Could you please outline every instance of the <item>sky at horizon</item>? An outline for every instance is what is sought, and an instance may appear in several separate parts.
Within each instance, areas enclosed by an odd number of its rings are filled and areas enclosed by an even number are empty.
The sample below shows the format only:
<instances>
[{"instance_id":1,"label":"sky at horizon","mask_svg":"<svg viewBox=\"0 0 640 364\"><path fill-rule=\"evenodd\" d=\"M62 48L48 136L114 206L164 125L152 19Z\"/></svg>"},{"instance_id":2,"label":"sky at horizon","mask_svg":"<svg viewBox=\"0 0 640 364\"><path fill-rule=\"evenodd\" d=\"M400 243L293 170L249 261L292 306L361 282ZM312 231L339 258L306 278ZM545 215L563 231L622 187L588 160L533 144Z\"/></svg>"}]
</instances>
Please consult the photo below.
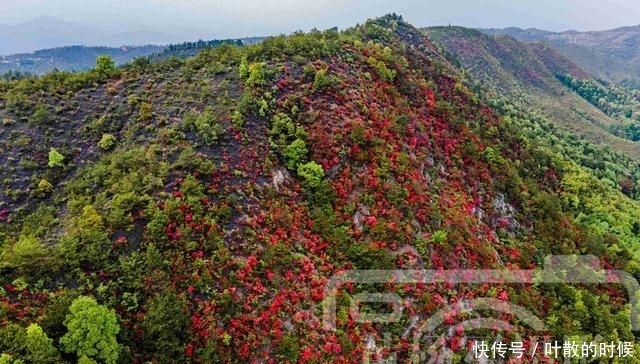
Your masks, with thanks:
<instances>
[{"instance_id":1,"label":"sky at horizon","mask_svg":"<svg viewBox=\"0 0 640 364\"><path fill-rule=\"evenodd\" d=\"M46 16L112 31L118 30L123 32L144 30L167 33L188 32L196 36L203 32L216 34L219 38L290 33L296 30L324 29L336 26L344 28L374 17L393 12L403 16L408 21L417 26L446 25L450 24L471 27L502 27L515 26L523 28L533 27L553 31L576 30L580 31L608 29L640 23L640 3L636 0L608 0L587 2L579 0L461 0L438 1L430 0L322 0L306 1L272 0L268 2L252 0L78 0L0 0L0 24L11 25Z\"/></svg>"},{"instance_id":2,"label":"sky at horizon","mask_svg":"<svg viewBox=\"0 0 640 364\"><path fill-rule=\"evenodd\" d=\"M248 0L0 0L0 56L31 52L41 49L70 45L97 45L110 46L155 44L159 45L204 39L219 39L288 34L298 30L307 31L314 28L322 30L336 26L342 29L388 13L396 13L415 26L455 25L479 28L503 28L513 26L557 31L574 30L581 31L610 29L640 24L640 3L636 0L607 0L595 1L573 0L313 0L272 0L266 1Z\"/></svg>"}]
</instances>

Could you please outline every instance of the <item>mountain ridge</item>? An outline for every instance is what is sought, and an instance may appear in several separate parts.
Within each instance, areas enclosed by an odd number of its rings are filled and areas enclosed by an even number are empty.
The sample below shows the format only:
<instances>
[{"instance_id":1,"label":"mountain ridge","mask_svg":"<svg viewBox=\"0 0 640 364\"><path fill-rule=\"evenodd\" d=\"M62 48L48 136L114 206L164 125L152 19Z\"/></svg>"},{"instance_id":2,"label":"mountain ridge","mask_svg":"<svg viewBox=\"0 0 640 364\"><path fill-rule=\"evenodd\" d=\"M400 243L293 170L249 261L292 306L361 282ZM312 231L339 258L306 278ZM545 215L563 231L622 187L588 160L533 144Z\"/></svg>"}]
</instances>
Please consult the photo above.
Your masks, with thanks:
<instances>
[{"instance_id":1,"label":"mountain ridge","mask_svg":"<svg viewBox=\"0 0 640 364\"><path fill-rule=\"evenodd\" d=\"M541 269L548 255L594 254L603 268L623 270L640 277L640 203L637 198L637 178L617 155L593 143L560 132L553 124L496 96L480 92L435 41L397 15L390 14L341 31L332 29L272 37L250 47L227 44L201 50L195 57L134 62L118 69L104 57L89 72L60 72L0 81L0 179L4 187L0 192L0 357L5 361L89 362L126 363L265 363L304 364L463 359L473 354L473 337L493 335L528 346L536 344L531 337L606 336L606 340L632 342L636 337L629 324L625 292L613 285L513 284L507 281L463 284L455 280L421 278L397 284L404 272L520 271ZM535 67L529 78L543 90L564 89L543 76L544 60L519 65L528 53L508 52L513 49L533 51L509 37L484 51L498 51L508 62L486 57L491 66ZM544 328L531 327L514 314L486 309L460 310L464 302L515 305L544 322ZM366 279L332 286L344 274L355 270L391 274L379 284ZM96 350L84 352L85 329L103 340ZM403 307L396 320L376 320L377 314ZM470 321L491 323L476 329L455 324ZM548 53L546 61L558 68L568 66ZM488 43L462 42L475 52ZM515 329L507 333L494 323L509 323ZM391 297L395 300L366 302L367 297ZM435 317L442 325L422 331ZM595 175L601 164L611 175ZM86 312L100 319L80 320Z\"/></svg>"},{"instance_id":2,"label":"mountain ridge","mask_svg":"<svg viewBox=\"0 0 640 364\"><path fill-rule=\"evenodd\" d=\"M640 84L640 68L637 63L640 58L640 25L621 27L609 30L578 32L567 31L563 32L551 32L535 30L531 31L518 28L492 29L479 29L491 35L509 35L526 42L547 42L563 54L579 64L596 77L637 88Z\"/></svg>"}]
</instances>

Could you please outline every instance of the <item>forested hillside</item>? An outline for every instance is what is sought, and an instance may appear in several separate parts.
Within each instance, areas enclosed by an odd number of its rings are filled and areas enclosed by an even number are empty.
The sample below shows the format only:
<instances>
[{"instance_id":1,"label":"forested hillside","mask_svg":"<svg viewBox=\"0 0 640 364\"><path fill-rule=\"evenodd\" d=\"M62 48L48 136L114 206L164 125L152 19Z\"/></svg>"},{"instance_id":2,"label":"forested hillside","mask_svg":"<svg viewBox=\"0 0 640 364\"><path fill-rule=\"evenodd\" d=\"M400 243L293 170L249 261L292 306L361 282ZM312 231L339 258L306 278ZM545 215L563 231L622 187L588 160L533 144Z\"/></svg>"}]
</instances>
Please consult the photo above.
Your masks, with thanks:
<instances>
[{"instance_id":1,"label":"forested hillside","mask_svg":"<svg viewBox=\"0 0 640 364\"><path fill-rule=\"evenodd\" d=\"M431 346L456 363L471 355L474 337L500 337L505 341L523 341L526 349L534 345L532 337L563 340L567 335L587 341L633 341L627 293L621 285L472 283L419 281L412 284L347 282L334 294L327 291L334 275L353 270L463 269L526 270L542 268L548 255L593 254L602 268L620 270L640 279L640 209L635 141L615 137L602 128L586 130L584 138L558 126L555 119L509 97L519 85L506 83L503 94L470 71L464 71L427 35L393 14L339 32L335 29L268 38L252 46L222 44L184 60L177 57L151 62L145 58L118 68L110 57L99 57L93 69L78 73L59 72L0 82L0 263L0 363L349 363L428 360ZM546 92L563 91L592 117L611 118L547 73L544 61L538 61L529 79ZM508 311L459 308L465 301L484 297L521 306L545 324L541 333ZM362 295L369 292L392 292L401 298L402 315L389 323L370 322L365 318L390 308L384 302L362 303ZM490 316L512 324L514 328L454 326L456 322ZM443 325L420 332L422 323L448 306ZM325 313L336 298L335 327L326 326ZM615 139L619 148L606 148L596 142ZM636 358L617 358L619 363L634 363ZM506 81L518 82L513 75L503 73ZM511 58L514 68L525 58ZM530 361L543 358L540 350Z\"/></svg>"},{"instance_id":2,"label":"forested hillside","mask_svg":"<svg viewBox=\"0 0 640 364\"><path fill-rule=\"evenodd\" d=\"M597 144L611 147L615 151L637 161L640 156L640 147L625 131L631 121L620 118L577 94L562 82L565 76L597 83L585 70L549 46L523 43L509 36L490 36L475 30L456 27L433 27L425 29L426 33L441 45L453 61L458 63L471 81L482 86L492 99L503 98L529 111L542 114L556 125L569 131L573 134Z\"/></svg>"},{"instance_id":3,"label":"forested hillside","mask_svg":"<svg viewBox=\"0 0 640 364\"><path fill-rule=\"evenodd\" d=\"M575 31L552 32L535 29L506 28L502 29L482 29L482 31L492 35L509 35L526 42L543 42L551 45L563 54L576 62L598 78L622 84L628 87L640 88L640 67L638 63L640 59L640 26L627 26L614 29L598 31L579 32Z\"/></svg>"}]
</instances>

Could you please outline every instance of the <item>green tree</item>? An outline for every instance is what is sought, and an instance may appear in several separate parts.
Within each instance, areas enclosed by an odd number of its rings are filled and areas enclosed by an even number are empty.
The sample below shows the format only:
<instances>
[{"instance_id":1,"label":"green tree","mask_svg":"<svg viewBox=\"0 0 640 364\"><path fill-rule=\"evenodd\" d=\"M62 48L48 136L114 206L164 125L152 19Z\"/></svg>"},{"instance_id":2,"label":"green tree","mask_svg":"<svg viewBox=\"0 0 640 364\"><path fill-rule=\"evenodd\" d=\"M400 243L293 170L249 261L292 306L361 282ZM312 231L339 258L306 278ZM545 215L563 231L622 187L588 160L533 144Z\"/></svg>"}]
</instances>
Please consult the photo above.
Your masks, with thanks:
<instances>
[{"instance_id":1,"label":"green tree","mask_svg":"<svg viewBox=\"0 0 640 364\"><path fill-rule=\"evenodd\" d=\"M37 363L55 363L59 362L59 353L53 344L53 340L47 337L47 336L38 324L30 324L26 330L26 344L28 355L30 359L30 362Z\"/></svg>"},{"instance_id":2,"label":"green tree","mask_svg":"<svg viewBox=\"0 0 640 364\"><path fill-rule=\"evenodd\" d=\"M307 155L308 151L305 141L300 139L296 139L290 144L286 147L284 153L286 160L287 168L295 170L300 163L303 162Z\"/></svg>"},{"instance_id":3,"label":"green tree","mask_svg":"<svg viewBox=\"0 0 640 364\"><path fill-rule=\"evenodd\" d=\"M98 364L92 359L91 359L86 356L82 356L78 361L78 364Z\"/></svg>"},{"instance_id":4,"label":"green tree","mask_svg":"<svg viewBox=\"0 0 640 364\"><path fill-rule=\"evenodd\" d=\"M61 153L60 154L56 148L50 148L50 150L48 156L48 166L53 168L54 167L63 167L64 156Z\"/></svg>"},{"instance_id":5,"label":"green tree","mask_svg":"<svg viewBox=\"0 0 640 364\"><path fill-rule=\"evenodd\" d=\"M307 163L299 165L297 172L299 176L303 178L308 186L314 188L320 185L324 176L324 171L322 166L313 161Z\"/></svg>"},{"instance_id":6,"label":"green tree","mask_svg":"<svg viewBox=\"0 0 640 364\"><path fill-rule=\"evenodd\" d=\"M103 150L108 150L112 149L116 142L116 137L111 134L106 133L102 135L101 139L98 143L98 146Z\"/></svg>"},{"instance_id":7,"label":"green tree","mask_svg":"<svg viewBox=\"0 0 640 364\"><path fill-rule=\"evenodd\" d=\"M152 353L159 362L180 362L184 360L182 356L184 349L184 345L188 337L189 322L187 312L187 303L184 297L177 294L171 291L164 291L156 295L146 306L147 314L143 321L144 335L144 343L145 351Z\"/></svg>"},{"instance_id":8,"label":"green tree","mask_svg":"<svg viewBox=\"0 0 640 364\"><path fill-rule=\"evenodd\" d=\"M36 258L44 256L46 253L45 249L37 238L31 235L21 235L18 241L13 247L12 254L13 262L18 265L21 265L29 262Z\"/></svg>"},{"instance_id":9,"label":"green tree","mask_svg":"<svg viewBox=\"0 0 640 364\"><path fill-rule=\"evenodd\" d=\"M91 359L97 359L109 364L116 363L118 358L120 349L115 337L120 330L115 313L113 310L98 304L93 297L81 296L74 300L70 307L70 314L68 314L64 323L69 331L59 340L66 352L75 353L80 359L84 356Z\"/></svg>"},{"instance_id":10,"label":"green tree","mask_svg":"<svg viewBox=\"0 0 640 364\"><path fill-rule=\"evenodd\" d=\"M100 55L96 60L96 64L95 71L99 73L100 75L105 77L109 77L115 73L116 69L115 63L113 59L108 55Z\"/></svg>"}]
</instances>

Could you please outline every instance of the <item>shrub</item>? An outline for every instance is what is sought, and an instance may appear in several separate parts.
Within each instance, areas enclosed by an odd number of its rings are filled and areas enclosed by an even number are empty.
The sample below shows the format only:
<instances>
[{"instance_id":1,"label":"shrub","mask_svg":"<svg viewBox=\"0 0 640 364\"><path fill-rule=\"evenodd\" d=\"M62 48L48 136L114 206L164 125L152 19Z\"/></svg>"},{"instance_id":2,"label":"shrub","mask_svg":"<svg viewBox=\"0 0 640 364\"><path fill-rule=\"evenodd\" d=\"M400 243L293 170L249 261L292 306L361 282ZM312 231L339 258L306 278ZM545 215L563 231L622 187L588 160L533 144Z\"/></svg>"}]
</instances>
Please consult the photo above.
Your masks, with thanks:
<instances>
[{"instance_id":1,"label":"shrub","mask_svg":"<svg viewBox=\"0 0 640 364\"><path fill-rule=\"evenodd\" d=\"M246 84L252 86L258 86L266 84L266 70L267 62L256 62L258 63L253 63L248 66L248 76L246 80Z\"/></svg>"},{"instance_id":2,"label":"shrub","mask_svg":"<svg viewBox=\"0 0 640 364\"><path fill-rule=\"evenodd\" d=\"M118 325L115 312L97 303L92 297L85 296L81 296L74 300L70 307L70 314L68 314L64 323L68 329L67 333L59 340L66 352L77 354L78 358L85 356L92 359L96 358L108 364L115 364L118 358L120 349L116 340L116 336L120 329Z\"/></svg>"},{"instance_id":3,"label":"shrub","mask_svg":"<svg viewBox=\"0 0 640 364\"><path fill-rule=\"evenodd\" d=\"M358 269L392 269L394 266L394 259L385 249L377 248L361 244L352 244L347 248L345 253L349 259L350 262Z\"/></svg>"},{"instance_id":4,"label":"shrub","mask_svg":"<svg viewBox=\"0 0 640 364\"><path fill-rule=\"evenodd\" d=\"M336 80L326 75L327 70L325 69L321 69L316 71L314 79L313 88L314 90L318 90L323 88L326 87L334 85L336 82Z\"/></svg>"},{"instance_id":5,"label":"shrub","mask_svg":"<svg viewBox=\"0 0 640 364\"><path fill-rule=\"evenodd\" d=\"M198 115L193 112L186 112L183 116L183 128L187 130L193 130L203 139L206 144L210 145L217 141L224 131L222 125L218 122L215 111L212 107L207 107L204 112Z\"/></svg>"},{"instance_id":6,"label":"shrub","mask_svg":"<svg viewBox=\"0 0 640 364\"><path fill-rule=\"evenodd\" d=\"M59 357L57 349L54 347L52 339L48 338L42 329L38 324L30 324L26 330L26 343L28 355L31 361L29 362L46 364L47 363L55 363L59 362Z\"/></svg>"},{"instance_id":7,"label":"shrub","mask_svg":"<svg viewBox=\"0 0 640 364\"><path fill-rule=\"evenodd\" d=\"M39 240L33 236L21 235L18 241L13 247L12 252L13 262L18 265L21 265L29 262L36 258L46 255L46 251Z\"/></svg>"},{"instance_id":8,"label":"shrub","mask_svg":"<svg viewBox=\"0 0 640 364\"><path fill-rule=\"evenodd\" d=\"M138 119L141 121L147 121L151 119L153 115L152 105L146 102L142 102L140 105L139 110L139 114Z\"/></svg>"},{"instance_id":9,"label":"shrub","mask_svg":"<svg viewBox=\"0 0 640 364\"><path fill-rule=\"evenodd\" d=\"M42 179L38 184L38 191L45 193L49 193L53 191L54 186L49 182L45 179Z\"/></svg>"},{"instance_id":10,"label":"shrub","mask_svg":"<svg viewBox=\"0 0 640 364\"><path fill-rule=\"evenodd\" d=\"M143 342L146 351L154 354L155 358L160 362L181 362L185 359L182 357L183 349L188 337L189 325L189 320L187 314L187 303L184 297L177 294L171 291L164 291L156 295L145 307L147 314L143 321L144 337Z\"/></svg>"},{"instance_id":11,"label":"shrub","mask_svg":"<svg viewBox=\"0 0 640 364\"><path fill-rule=\"evenodd\" d=\"M56 167L63 167L64 156L60 153L58 151L56 148L50 148L50 150L48 156L48 166L53 168Z\"/></svg>"},{"instance_id":12,"label":"shrub","mask_svg":"<svg viewBox=\"0 0 640 364\"><path fill-rule=\"evenodd\" d=\"M96 60L96 66L94 70L103 77L109 77L116 72L116 68L114 60L108 55L100 55Z\"/></svg>"},{"instance_id":13,"label":"shrub","mask_svg":"<svg viewBox=\"0 0 640 364\"><path fill-rule=\"evenodd\" d=\"M434 243L441 245L445 243L447 241L447 237L448 235L446 231L442 230L436 230L431 236L430 240Z\"/></svg>"},{"instance_id":14,"label":"shrub","mask_svg":"<svg viewBox=\"0 0 640 364\"><path fill-rule=\"evenodd\" d=\"M239 110L235 110L232 114L231 117L231 121L233 125L239 128L240 128L243 126L244 122L242 114Z\"/></svg>"},{"instance_id":15,"label":"shrub","mask_svg":"<svg viewBox=\"0 0 640 364\"><path fill-rule=\"evenodd\" d=\"M36 106L34 113L32 114L31 121L37 125L46 123L49 119L49 112L46 105L39 102Z\"/></svg>"},{"instance_id":16,"label":"shrub","mask_svg":"<svg viewBox=\"0 0 640 364\"><path fill-rule=\"evenodd\" d=\"M244 80L244 79L248 78L249 74L249 70L248 63L246 57L243 57L240 63L239 68L239 77Z\"/></svg>"},{"instance_id":17,"label":"shrub","mask_svg":"<svg viewBox=\"0 0 640 364\"><path fill-rule=\"evenodd\" d=\"M307 163L299 165L298 170L297 168L298 175L304 179L304 181L309 187L314 188L320 185L325 174L322 166L313 161Z\"/></svg>"},{"instance_id":18,"label":"shrub","mask_svg":"<svg viewBox=\"0 0 640 364\"><path fill-rule=\"evenodd\" d=\"M106 133L104 134L103 134L101 139L98 143L98 146L103 150L108 150L112 149L116 142L116 137L110 134Z\"/></svg>"},{"instance_id":19,"label":"shrub","mask_svg":"<svg viewBox=\"0 0 640 364\"><path fill-rule=\"evenodd\" d=\"M286 159L286 164L287 168L294 170L305 160L308 152L305 141L300 139L296 139L290 144L285 148L284 155Z\"/></svg>"},{"instance_id":20,"label":"shrub","mask_svg":"<svg viewBox=\"0 0 640 364\"><path fill-rule=\"evenodd\" d=\"M97 362L91 359L86 356L82 356L78 361L78 364L97 364Z\"/></svg>"}]
</instances>

